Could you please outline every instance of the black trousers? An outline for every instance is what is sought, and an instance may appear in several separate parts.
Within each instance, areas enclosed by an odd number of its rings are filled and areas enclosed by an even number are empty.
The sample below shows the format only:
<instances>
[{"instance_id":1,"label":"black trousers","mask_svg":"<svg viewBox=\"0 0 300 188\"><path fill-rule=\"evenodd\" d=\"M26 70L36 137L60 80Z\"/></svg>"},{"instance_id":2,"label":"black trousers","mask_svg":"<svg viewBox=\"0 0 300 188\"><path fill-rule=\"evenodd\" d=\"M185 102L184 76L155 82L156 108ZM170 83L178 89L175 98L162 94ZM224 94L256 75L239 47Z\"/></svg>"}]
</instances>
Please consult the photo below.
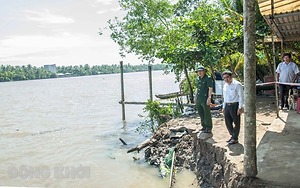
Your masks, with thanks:
<instances>
[{"instance_id":1,"label":"black trousers","mask_svg":"<svg viewBox=\"0 0 300 188\"><path fill-rule=\"evenodd\" d=\"M284 106L284 105L288 108L289 106L288 101L289 91L292 87L288 85L285 85L279 84L279 93L280 105L282 109Z\"/></svg>"},{"instance_id":2,"label":"black trousers","mask_svg":"<svg viewBox=\"0 0 300 188\"><path fill-rule=\"evenodd\" d=\"M239 135L240 129L240 123L241 119L240 115L237 115L237 114L239 103L226 103L225 106L224 113L225 119L225 123L229 133L231 136L231 138L237 140ZM236 126L233 126L233 122L234 124Z\"/></svg>"}]
</instances>

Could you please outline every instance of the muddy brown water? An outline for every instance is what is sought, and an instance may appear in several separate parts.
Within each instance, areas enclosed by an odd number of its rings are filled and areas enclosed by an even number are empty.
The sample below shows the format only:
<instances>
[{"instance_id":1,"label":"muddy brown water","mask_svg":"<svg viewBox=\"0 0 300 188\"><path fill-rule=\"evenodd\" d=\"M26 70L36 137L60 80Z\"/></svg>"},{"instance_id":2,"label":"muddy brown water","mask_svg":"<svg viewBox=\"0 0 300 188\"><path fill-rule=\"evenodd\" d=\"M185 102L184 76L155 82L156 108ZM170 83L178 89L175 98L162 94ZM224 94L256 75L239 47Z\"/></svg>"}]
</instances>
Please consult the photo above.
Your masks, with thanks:
<instances>
[{"instance_id":1,"label":"muddy brown water","mask_svg":"<svg viewBox=\"0 0 300 188\"><path fill-rule=\"evenodd\" d=\"M143 159L143 152L136 154L126 154L128 149L146 139L150 135L137 133L136 129L143 120L137 114L143 114L143 106L133 105L126 105L126 122L121 122L121 107L118 103L120 99L120 74L115 74L107 75L67 78L40 80L0 83L0 143L1 147L0 160L0 186L62 187L167 187L170 180L160 178L157 168L148 165ZM124 74L125 82L125 100L130 101L146 101L149 94L148 77L147 72ZM178 91L178 83L174 83L174 75L163 75L163 71L153 71L153 94L165 93ZM178 183L174 187L192 187L196 185L194 174L187 170L177 174ZM127 142L127 146L121 145L120 138ZM141 159L134 162L133 157L137 157Z\"/></svg>"}]
</instances>

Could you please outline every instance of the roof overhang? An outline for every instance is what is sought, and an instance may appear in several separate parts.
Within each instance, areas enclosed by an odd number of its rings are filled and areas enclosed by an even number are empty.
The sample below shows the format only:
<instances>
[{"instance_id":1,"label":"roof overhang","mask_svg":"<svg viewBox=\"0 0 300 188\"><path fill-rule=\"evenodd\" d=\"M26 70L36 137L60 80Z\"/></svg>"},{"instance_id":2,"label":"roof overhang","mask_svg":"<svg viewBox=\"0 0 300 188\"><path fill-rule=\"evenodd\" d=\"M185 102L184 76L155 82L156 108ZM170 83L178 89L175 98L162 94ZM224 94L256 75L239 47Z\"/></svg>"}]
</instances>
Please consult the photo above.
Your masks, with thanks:
<instances>
[{"instance_id":1,"label":"roof overhang","mask_svg":"<svg viewBox=\"0 0 300 188\"><path fill-rule=\"evenodd\" d=\"M262 15L277 37L284 41L300 41L300 0L273 0L274 12L273 16L272 14L272 0L258 0L258 4Z\"/></svg>"}]
</instances>

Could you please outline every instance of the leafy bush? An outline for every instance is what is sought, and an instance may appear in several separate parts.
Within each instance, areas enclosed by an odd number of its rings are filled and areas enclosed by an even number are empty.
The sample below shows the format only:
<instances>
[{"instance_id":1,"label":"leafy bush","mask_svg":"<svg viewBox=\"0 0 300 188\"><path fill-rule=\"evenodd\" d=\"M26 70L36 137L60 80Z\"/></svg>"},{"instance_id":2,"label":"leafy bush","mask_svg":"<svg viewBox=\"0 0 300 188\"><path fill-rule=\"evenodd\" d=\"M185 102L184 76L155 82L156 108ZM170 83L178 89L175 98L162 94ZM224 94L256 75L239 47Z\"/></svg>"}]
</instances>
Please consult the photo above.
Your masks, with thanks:
<instances>
[{"instance_id":1,"label":"leafy bush","mask_svg":"<svg viewBox=\"0 0 300 188\"><path fill-rule=\"evenodd\" d=\"M166 122L172 118L173 117L178 117L181 113L180 114L180 109L179 105L181 104L174 105L170 104L166 105L161 105L159 101L154 101L148 100L144 109L144 112L149 112L149 113L148 117L153 120L157 122L158 126L159 125Z\"/></svg>"}]
</instances>

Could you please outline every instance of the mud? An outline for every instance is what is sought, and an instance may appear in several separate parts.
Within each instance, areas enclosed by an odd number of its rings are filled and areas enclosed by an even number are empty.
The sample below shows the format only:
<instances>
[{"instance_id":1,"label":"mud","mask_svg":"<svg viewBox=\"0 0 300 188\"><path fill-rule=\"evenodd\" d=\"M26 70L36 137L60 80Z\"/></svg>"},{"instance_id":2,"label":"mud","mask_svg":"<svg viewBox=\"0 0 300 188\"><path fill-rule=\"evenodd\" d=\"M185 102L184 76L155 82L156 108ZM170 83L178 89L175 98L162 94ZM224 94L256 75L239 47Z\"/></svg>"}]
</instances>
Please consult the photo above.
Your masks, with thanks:
<instances>
[{"instance_id":1,"label":"mud","mask_svg":"<svg viewBox=\"0 0 300 188\"><path fill-rule=\"evenodd\" d=\"M200 119L197 114L193 113L179 118L173 119L159 126L158 129L150 140L152 140L151 144L145 149L145 159L152 165L159 167L167 155L170 148L174 148L176 153L175 158L175 170L180 171L185 168L196 173L198 180L199 187L247 187L247 185L259 185L260 181L253 181L256 179L247 178L243 176L243 146L241 143L243 143L243 122L242 122L240 135L240 143L231 146L227 145L226 141L229 137L226 127L224 123L223 114L218 111L213 111L213 134L199 133L200 125ZM264 97L257 99L257 137L258 143L267 130L270 124L276 117L274 98ZM263 182L261 186L268 187Z\"/></svg>"}]
</instances>

